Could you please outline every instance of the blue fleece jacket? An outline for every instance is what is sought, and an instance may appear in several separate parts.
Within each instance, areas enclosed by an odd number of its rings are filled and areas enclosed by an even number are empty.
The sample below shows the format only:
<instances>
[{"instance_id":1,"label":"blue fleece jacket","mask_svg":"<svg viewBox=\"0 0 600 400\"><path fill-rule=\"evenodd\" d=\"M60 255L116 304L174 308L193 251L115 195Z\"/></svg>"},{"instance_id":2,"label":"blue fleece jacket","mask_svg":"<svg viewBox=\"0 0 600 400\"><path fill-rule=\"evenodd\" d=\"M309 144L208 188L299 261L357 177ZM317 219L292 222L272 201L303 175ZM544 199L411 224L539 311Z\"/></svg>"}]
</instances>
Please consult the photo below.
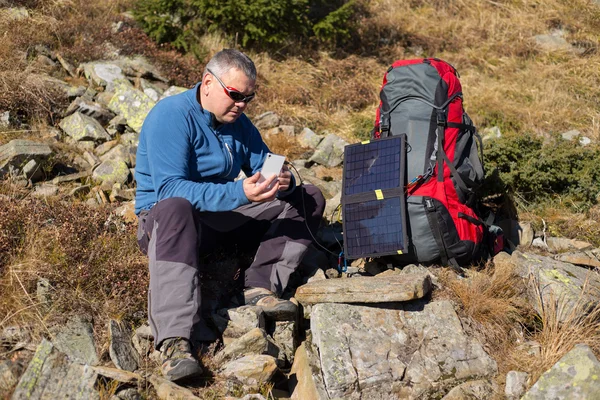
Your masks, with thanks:
<instances>
[{"instance_id":1,"label":"blue fleece jacket","mask_svg":"<svg viewBox=\"0 0 600 400\"><path fill-rule=\"evenodd\" d=\"M137 184L135 207L136 214L151 208L155 203L166 198L179 197L186 198L198 211L229 211L250 202L243 191L242 180L234 181L242 169L249 177L261 169L265 158L269 150L256 128L245 115L241 115L233 124L216 124L213 115L202 108L196 97L199 83L194 88L162 100L153 108L146 118L142 127L136 159L135 177ZM287 194L293 190L293 185L287 192L282 194Z\"/></svg>"}]
</instances>

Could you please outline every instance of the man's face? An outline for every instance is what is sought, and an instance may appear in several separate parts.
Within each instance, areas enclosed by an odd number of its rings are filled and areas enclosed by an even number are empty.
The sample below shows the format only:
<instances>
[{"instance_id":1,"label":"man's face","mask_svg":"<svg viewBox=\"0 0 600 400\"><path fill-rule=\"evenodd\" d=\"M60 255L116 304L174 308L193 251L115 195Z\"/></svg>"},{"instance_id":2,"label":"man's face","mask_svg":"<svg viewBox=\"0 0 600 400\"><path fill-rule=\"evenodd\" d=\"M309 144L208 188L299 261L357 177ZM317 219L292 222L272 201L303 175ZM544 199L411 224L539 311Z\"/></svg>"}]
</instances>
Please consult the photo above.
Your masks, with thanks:
<instances>
[{"instance_id":1,"label":"man's face","mask_svg":"<svg viewBox=\"0 0 600 400\"><path fill-rule=\"evenodd\" d=\"M255 81L251 80L240 70L236 68L232 68L220 77L221 83L213 73L207 73L203 79L201 87L201 104L207 110L213 113L218 121L222 123L232 123L243 113L247 106L247 101L235 101L228 92L236 91L246 96L253 95L255 88ZM232 94L235 97L240 95Z\"/></svg>"}]
</instances>

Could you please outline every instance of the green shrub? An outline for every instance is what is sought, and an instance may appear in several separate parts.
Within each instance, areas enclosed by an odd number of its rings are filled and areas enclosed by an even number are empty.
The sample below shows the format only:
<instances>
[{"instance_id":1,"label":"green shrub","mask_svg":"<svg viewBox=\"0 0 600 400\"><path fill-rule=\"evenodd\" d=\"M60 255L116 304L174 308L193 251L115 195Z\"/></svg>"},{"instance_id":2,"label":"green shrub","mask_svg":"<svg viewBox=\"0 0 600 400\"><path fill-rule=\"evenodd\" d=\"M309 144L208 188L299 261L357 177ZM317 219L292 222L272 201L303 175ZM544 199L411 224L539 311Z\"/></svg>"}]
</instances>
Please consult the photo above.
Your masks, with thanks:
<instances>
[{"instance_id":1,"label":"green shrub","mask_svg":"<svg viewBox=\"0 0 600 400\"><path fill-rule=\"evenodd\" d=\"M584 205L596 204L600 193L600 171L597 167L597 162L600 158L600 147L596 145L583 147L576 141L567 141L558 136L553 136L548 140L529 134L508 134L498 139L487 142L484 150L486 173L485 191L489 194L508 192L517 193L526 201L535 202L543 201L558 196L565 196L574 202Z\"/></svg>"},{"instance_id":2,"label":"green shrub","mask_svg":"<svg viewBox=\"0 0 600 400\"><path fill-rule=\"evenodd\" d=\"M209 32L220 31L245 47L251 47L259 49L269 49L284 43L301 42L313 37L322 43L334 45L350 38L355 23L354 16L358 14L356 0L344 1L301 0L139 0L134 11L135 16L149 36L160 43L168 42L182 50L193 51L199 35Z\"/></svg>"}]
</instances>

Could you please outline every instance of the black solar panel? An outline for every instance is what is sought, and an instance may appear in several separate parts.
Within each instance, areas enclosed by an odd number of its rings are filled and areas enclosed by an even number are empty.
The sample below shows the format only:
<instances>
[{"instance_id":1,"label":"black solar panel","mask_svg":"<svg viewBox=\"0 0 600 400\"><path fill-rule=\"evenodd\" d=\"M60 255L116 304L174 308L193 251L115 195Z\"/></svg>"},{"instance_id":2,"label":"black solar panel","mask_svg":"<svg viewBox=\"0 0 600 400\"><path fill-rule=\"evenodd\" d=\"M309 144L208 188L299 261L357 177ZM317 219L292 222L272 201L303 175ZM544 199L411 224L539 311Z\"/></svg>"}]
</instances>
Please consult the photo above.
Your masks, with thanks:
<instances>
[{"instance_id":1,"label":"black solar panel","mask_svg":"<svg viewBox=\"0 0 600 400\"><path fill-rule=\"evenodd\" d=\"M378 256L403 253L407 247L404 183L405 165L405 135L346 146L344 157L344 168L342 206L345 257L351 259L372 256Z\"/></svg>"},{"instance_id":2,"label":"black solar panel","mask_svg":"<svg viewBox=\"0 0 600 400\"><path fill-rule=\"evenodd\" d=\"M400 184L400 153L401 140L397 136L388 140L380 140L364 145L358 145L350 146L346 147L345 161L344 194L349 195L380 189L398 188Z\"/></svg>"}]
</instances>

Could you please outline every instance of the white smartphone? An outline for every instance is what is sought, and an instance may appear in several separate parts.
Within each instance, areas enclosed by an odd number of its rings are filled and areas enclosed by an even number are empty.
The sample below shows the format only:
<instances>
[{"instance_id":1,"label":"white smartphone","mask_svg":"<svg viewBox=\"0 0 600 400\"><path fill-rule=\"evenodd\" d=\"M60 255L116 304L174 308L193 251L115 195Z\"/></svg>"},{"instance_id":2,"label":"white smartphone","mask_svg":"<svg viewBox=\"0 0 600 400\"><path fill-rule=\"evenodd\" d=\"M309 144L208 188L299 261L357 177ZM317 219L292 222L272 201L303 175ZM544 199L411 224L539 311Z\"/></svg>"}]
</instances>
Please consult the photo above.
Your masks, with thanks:
<instances>
[{"instance_id":1,"label":"white smartphone","mask_svg":"<svg viewBox=\"0 0 600 400\"><path fill-rule=\"evenodd\" d=\"M263 182L274 175L280 176L279 175L284 164L285 158L284 156L270 153L268 153L263 164L263 166L257 185ZM277 179L272 182L274 183Z\"/></svg>"}]
</instances>

